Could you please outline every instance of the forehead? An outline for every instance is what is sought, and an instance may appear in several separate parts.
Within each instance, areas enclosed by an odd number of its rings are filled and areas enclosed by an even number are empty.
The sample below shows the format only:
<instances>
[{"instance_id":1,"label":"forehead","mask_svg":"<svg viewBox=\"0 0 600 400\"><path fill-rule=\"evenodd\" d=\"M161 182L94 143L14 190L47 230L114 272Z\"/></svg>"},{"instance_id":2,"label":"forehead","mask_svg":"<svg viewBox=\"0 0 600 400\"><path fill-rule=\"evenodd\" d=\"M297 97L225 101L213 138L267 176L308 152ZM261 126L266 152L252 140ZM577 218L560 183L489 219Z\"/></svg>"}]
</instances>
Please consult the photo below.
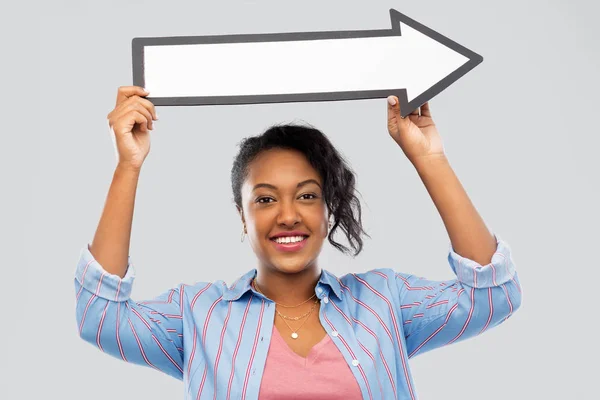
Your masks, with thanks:
<instances>
[{"instance_id":1,"label":"forehead","mask_svg":"<svg viewBox=\"0 0 600 400\"><path fill-rule=\"evenodd\" d=\"M283 187L286 183L291 186L295 186L297 182L303 180L311 178L321 182L318 172L312 167L305 156L300 152L295 150L281 149L271 149L262 152L249 164L247 178L245 184L253 185L257 183L269 183Z\"/></svg>"}]
</instances>

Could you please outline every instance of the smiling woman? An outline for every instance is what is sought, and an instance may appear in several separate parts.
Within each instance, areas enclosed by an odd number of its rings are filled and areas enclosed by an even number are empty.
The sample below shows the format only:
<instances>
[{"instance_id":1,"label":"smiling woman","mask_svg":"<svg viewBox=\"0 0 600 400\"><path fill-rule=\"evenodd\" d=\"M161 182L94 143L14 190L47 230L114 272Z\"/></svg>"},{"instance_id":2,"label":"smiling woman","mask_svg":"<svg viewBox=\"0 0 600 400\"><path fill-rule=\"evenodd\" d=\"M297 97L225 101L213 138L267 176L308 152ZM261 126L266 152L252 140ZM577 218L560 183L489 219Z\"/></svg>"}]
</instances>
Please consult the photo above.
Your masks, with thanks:
<instances>
[{"instance_id":1,"label":"smiling woman","mask_svg":"<svg viewBox=\"0 0 600 400\"><path fill-rule=\"evenodd\" d=\"M76 312L80 337L126 362L149 366L184 381L187 399L416 399L408 362L411 357L482 333L508 319L521 304L521 290L508 244L488 231L444 158L443 147L427 105L402 119L396 98L388 104L388 129L391 136L415 166L442 217L452 242L447 259L457 278L438 282L389 268L379 268L338 277L321 266L317 259L326 240L335 248L354 257L361 252L366 232L362 228L360 203L356 195L354 173L324 134L312 126L275 125L260 135L242 140L230 174L235 207L241 219L242 242L246 234L257 259L257 265L230 285L223 281L181 284L146 302L130 299L135 270L128 255L135 191L141 166L149 150L149 131L156 116L153 105L143 97L149 94L138 87L119 88L116 108L108 116L118 146L119 162L93 243L82 249L75 276ZM334 233L340 229L350 247L335 241Z\"/></svg>"},{"instance_id":2,"label":"smiling woman","mask_svg":"<svg viewBox=\"0 0 600 400\"><path fill-rule=\"evenodd\" d=\"M245 139L240 146L240 151L233 164L231 175L232 187L235 203L251 245L260 262L257 281L263 288L278 288L276 293L268 292L276 300L281 298L283 293L289 302L304 299L314 290L309 285L315 283L320 272L317 259L325 239L342 251L350 253L350 249L332 239L337 228L343 228L356 256L361 250L363 244L361 234L365 234L361 224L361 210L360 203L355 194L355 176L339 153L321 131L308 126L285 125L272 127L259 136ZM289 237L303 237L300 242ZM274 240L278 235L289 238ZM292 244L282 243L293 240ZM328 232L328 220L331 228Z\"/></svg>"}]
</instances>

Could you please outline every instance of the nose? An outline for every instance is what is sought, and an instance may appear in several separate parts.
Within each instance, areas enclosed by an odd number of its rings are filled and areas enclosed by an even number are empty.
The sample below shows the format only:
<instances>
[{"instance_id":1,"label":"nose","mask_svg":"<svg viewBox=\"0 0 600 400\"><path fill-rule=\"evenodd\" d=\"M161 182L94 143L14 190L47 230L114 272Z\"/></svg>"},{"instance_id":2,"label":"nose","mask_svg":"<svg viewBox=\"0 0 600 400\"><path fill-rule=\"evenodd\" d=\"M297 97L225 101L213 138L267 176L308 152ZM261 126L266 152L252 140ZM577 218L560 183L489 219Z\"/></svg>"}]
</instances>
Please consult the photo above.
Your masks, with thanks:
<instances>
[{"instance_id":1,"label":"nose","mask_svg":"<svg viewBox=\"0 0 600 400\"><path fill-rule=\"evenodd\" d=\"M298 211L293 203L287 202L282 202L279 214L277 220L277 224L292 227L299 223L301 221L301 217Z\"/></svg>"}]
</instances>

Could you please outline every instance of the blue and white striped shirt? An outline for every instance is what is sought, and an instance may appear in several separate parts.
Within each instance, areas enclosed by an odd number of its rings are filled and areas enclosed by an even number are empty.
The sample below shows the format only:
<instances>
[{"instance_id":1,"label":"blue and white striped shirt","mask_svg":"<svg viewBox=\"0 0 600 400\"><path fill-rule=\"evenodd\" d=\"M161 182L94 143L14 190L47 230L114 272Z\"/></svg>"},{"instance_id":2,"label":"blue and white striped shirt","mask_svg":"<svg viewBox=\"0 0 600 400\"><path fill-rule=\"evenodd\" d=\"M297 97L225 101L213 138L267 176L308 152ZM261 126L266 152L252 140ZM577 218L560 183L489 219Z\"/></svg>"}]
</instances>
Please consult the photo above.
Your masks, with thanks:
<instances>
[{"instance_id":1,"label":"blue and white striped shirt","mask_svg":"<svg viewBox=\"0 0 600 400\"><path fill-rule=\"evenodd\" d=\"M183 381L187 399L257 399L271 338L275 314L274 303L251 287L250 282L256 275L256 269L250 270L229 286L223 280L176 286L149 301L134 301L130 297L134 276L134 269L129 256L127 274L122 278L106 272L90 253L88 245L81 252L75 275L76 317L81 338L109 354L128 362L152 367ZM415 355L480 334L506 320L521 305L521 290L509 246L496 235L497 248L489 264L483 266L454 252L450 244L448 261L457 278L444 281L433 281L387 268L374 269L363 273L350 273L338 278L324 268L314 291L321 302L319 316L321 323L343 356L359 385L364 399L417 399L408 360Z\"/></svg>"}]
</instances>

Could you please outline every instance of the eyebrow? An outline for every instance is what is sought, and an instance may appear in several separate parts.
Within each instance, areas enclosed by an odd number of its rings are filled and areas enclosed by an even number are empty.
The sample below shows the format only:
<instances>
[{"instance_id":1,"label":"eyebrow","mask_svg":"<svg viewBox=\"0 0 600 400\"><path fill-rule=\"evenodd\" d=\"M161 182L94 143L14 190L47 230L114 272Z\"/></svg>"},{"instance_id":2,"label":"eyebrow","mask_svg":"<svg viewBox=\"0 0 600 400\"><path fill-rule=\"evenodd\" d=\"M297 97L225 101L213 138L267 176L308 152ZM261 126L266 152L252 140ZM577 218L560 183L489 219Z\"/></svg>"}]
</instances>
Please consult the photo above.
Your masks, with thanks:
<instances>
[{"instance_id":1,"label":"eyebrow","mask_svg":"<svg viewBox=\"0 0 600 400\"><path fill-rule=\"evenodd\" d=\"M259 183L253 187L253 191L257 190L259 188L263 188L261 187L277 190L277 187L271 184L265 183ZM314 179L309 179L298 183L298 184L296 188L299 188L306 185L310 183L314 183L315 184L321 188L321 185Z\"/></svg>"}]
</instances>

